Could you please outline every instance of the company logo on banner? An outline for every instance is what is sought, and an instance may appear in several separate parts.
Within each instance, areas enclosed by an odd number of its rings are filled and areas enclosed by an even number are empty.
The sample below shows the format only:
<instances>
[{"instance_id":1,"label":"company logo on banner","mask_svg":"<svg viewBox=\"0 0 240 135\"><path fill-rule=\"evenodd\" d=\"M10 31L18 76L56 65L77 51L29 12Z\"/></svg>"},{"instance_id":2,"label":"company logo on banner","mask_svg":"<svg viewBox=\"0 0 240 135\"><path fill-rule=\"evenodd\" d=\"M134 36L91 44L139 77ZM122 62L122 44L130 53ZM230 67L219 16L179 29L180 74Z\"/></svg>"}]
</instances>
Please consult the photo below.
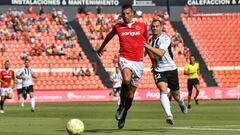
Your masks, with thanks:
<instances>
[{"instance_id":1,"label":"company logo on banner","mask_svg":"<svg viewBox=\"0 0 240 135\"><path fill-rule=\"evenodd\" d=\"M88 6L95 5L112 6L118 6L120 4L119 0L11 0L11 4L14 5L64 5L68 6L79 5L83 5Z\"/></svg>"},{"instance_id":2,"label":"company logo on banner","mask_svg":"<svg viewBox=\"0 0 240 135\"><path fill-rule=\"evenodd\" d=\"M192 5L198 6L202 6L206 5L208 6L227 5L240 5L240 0L187 0L187 4L191 6Z\"/></svg>"}]
</instances>

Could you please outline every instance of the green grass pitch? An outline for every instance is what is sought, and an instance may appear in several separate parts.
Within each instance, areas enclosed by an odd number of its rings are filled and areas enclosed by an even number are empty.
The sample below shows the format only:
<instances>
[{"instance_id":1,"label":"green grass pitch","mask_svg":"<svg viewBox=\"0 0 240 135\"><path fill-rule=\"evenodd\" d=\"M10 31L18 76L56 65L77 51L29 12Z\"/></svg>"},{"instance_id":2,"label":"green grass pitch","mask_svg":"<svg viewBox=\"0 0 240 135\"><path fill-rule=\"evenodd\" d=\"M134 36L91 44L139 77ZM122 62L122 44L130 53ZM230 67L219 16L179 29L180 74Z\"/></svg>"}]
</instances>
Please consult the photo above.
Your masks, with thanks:
<instances>
[{"instance_id":1,"label":"green grass pitch","mask_svg":"<svg viewBox=\"0 0 240 135\"><path fill-rule=\"evenodd\" d=\"M200 101L200 105L192 105L192 108L187 115L182 114L177 104L173 100L172 105L172 110L174 115L175 123L173 126L166 124L163 112L159 102L155 101L151 102L135 102L128 114L128 117L124 129L120 130L117 129L117 122L114 118L115 111L117 107L116 102L85 102L63 103L38 103L36 111L33 114L30 110L30 105L25 103L25 107L21 107L17 104L7 104L5 107L5 113L0 115L0 135L67 135L65 128L67 121L73 118L79 118L84 122L85 128L84 135L240 135L240 101L236 100L225 100L223 101Z\"/></svg>"}]
</instances>

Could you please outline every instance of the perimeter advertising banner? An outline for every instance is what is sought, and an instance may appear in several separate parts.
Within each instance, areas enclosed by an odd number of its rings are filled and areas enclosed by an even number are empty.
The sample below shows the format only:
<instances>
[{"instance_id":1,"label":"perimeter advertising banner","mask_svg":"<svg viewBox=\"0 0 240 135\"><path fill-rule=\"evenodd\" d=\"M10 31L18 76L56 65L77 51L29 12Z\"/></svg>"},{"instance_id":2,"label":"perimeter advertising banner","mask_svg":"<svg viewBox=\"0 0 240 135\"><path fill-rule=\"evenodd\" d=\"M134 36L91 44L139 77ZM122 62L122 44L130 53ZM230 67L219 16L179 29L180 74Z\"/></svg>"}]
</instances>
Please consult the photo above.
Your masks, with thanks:
<instances>
[{"instance_id":1,"label":"perimeter advertising banner","mask_svg":"<svg viewBox=\"0 0 240 135\"><path fill-rule=\"evenodd\" d=\"M1 0L0 3L0 5L44 5L48 6L52 5L57 6L81 6L94 6L98 5L109 6L120 6L127 3L129 4L133 4L135 6L151 6L164 5L166 2L166 0Z\"/></svg>"},{"instance_id":2,"label":"perimeter advertising banner","mask_svg":"<svg viewBox=\"0 0 240 135\"><path fill-rule=\"evenodd\" d=\"M35 94L35 98L37 102L63 102L84 101L116 101L118 97L109 96L109 91L110 93L111 89L105 89L103 90L71 90L67 91L55 90L46 90L42 91L40 90L36 90ZM200 93L199 95L199 99L203 100L207 100L218 99L218 100L223 99L239 99L240 97L240 90L239 90L235 88L227 88L213 87L209 87L207 88L202 88ZM150 101L159 100L160 96L159 94L159 90L155 89L138 89L135 94L135 96L134 100L139 101ZM181 89L181 94L186 100L188 94L187 89ZM14 98L11 100L7 100L7 102L17 103L17 97L15 92L14 94ZM28 103L29 101L29 97L27 101ZM194 92L193 95L195 94Z\"/></svg>"},{"instance_id":3,"label":"perimeter advertising banner","mask_svg":"<svg viewBox=\"0 0 240 135\"><path fill-rule=\"evenodd\" d=\"M98 5L107 6L120 6L127 3L129 4L133 4L135 6L166 6L168 2L172 6L194 5L197 6L209 6L236 5L240 5L240 0L0 0L0 5L33 5L60 6L94 6Z\"/></svg>"}]
</instances>

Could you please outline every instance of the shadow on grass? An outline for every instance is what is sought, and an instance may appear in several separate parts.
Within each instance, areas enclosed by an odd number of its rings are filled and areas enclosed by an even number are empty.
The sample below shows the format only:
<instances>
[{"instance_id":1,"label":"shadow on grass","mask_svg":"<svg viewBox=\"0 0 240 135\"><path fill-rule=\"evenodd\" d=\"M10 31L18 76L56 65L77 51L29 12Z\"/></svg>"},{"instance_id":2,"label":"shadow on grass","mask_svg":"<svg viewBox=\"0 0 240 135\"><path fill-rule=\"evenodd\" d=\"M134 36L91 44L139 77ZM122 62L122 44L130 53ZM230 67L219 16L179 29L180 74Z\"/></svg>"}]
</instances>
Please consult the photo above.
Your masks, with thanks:
<instances>
[{"instance_id":1,"label":"shadow on grass","mask_svg":"<svg viewBox=\"0 0 240 135\"><path fill-rule=\"evenodd\" d=\"M124 131L129 132L127 131L136 132L169 132L165 129L144 129L140 128L142 129L120 129L122 130L118 129L96 129L86 130L83 132L96 133L106 133L121 132L126 132Z\"/></svg>"}]
</instances>

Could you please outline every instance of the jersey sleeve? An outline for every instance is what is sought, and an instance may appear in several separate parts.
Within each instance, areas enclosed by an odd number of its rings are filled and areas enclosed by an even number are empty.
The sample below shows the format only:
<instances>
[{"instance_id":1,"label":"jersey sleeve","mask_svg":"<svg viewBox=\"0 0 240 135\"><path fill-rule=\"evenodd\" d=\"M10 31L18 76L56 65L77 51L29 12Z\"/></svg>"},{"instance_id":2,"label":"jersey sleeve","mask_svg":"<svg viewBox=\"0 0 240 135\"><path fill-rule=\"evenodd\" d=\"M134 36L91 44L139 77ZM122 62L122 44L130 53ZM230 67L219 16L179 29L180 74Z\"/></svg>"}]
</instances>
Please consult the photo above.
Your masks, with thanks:
<instances>
[{"instance_id":1,"label":"jersey sleeve","mask_svg":"<svg viewBox=\"0 0 240 135\"><path fill-rule=\"evenodd\" d=\"M111 33L116 34L117 34L117 32L116 25L114 25L112 29Z\"/></svg>"},{"instance_id":2,"label":"jersey sleeve","mask_svg":"<svg viewBox=\"0 0 240 135\"><path fill-rule=\"evenodd\" d=\"M146 41L149 41L149 34L148 33L147 26L148 25L144 24L145 29L144 34L145 35L143 35Z\"/></svg>"},{"instance_id":3,"label":"jersey sleeve","mask_svg":"<svg viewBox=\"0 0 240 135\"><path fill-rule=\"evenodd\" d=\"M171 41L170 37L166 36L165 37L164 35L163 40L159 41L161 40L158 41L161 43L158 43L160 47L160 49L164 49L162 50L166 51L170 45Z\"/></svg>"},{"instance_id":4,"label":"jersey sleeve","mask_svg":"<svg viewBox=\"0 0 240 135\"><path fill-rule=\"evenodd\" d=\"M188 64L186 64L184 68L184 71L188 71Z\"/></svg>"}]
</instances>

